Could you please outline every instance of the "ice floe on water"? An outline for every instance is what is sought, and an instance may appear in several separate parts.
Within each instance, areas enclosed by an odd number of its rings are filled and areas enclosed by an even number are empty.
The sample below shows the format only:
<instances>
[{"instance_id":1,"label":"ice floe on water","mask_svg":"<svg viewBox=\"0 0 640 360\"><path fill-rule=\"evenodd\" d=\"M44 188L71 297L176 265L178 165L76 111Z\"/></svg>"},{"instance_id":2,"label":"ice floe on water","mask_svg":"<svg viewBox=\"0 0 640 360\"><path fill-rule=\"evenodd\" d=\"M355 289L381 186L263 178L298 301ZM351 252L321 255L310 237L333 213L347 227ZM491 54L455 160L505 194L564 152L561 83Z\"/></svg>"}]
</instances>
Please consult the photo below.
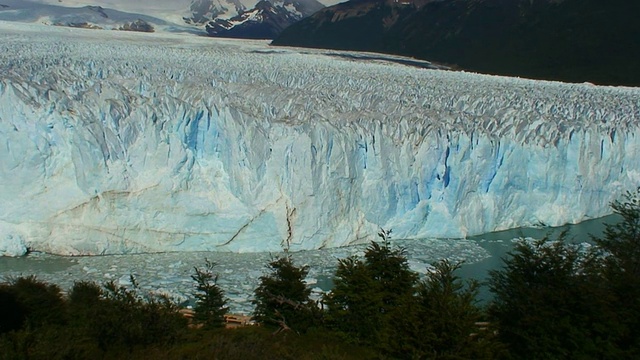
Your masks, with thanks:
<instances>
[{"instance_id":1,"label":"ice floe on water","mask_svg":"<svg viewBox=\"0 0 640 360\"><path fill-rule=\"evenodd\" d=\"M60 285L66 292L75 281L88 280L102 284L108 281L112 281L121 286L132 288L131 276L134 276L142 293L151 293L168 295L179 303L187 303L192 300L195 283L191 278L194 267L203 267L206 259L217 263L215 270L219 275L219 282L230 301L230 311L237 313L250 313L253 307L251 303L253 292L259 281L259 277L267 273L266 266L270 259L282 253L245 253L197 252L184 253L175 252L146 254L95 256L65 257L40 253L35 253L23 258L0 258L0 277L7 279L19 276L36 275L39 279ZM432 240L393 241L392 246L405 247L411 269L420 273L425 273L431 263L443 258L474 263L486 258L490 255L474 241L464 240ZM292 253L296 265L309 265L309 274L305 282L313 289L313 297L318 298L331 287L331 280L339 259L354 255L362 256L367 245L359 245L347 247L297 252Z\"/></svg>"},{"instance_id":2,"label":"ice floe on water","mask_svg":"<svg viewBox=\"0 0 640 360\"><path fill-rule=\"evenodd\" d=\"M75 281L87 280L102 283L113 280L121 286L130 287L132 274L143 292L167 295L185 305L192 302L195 283L191 279L194 266L203 267L206 259L218 264L214 269L219 275L219 282L230 301L230 311L237 313L250 313L253 308L251 303L253 292L258 284L260 276L266 274L266 265L277 253L174 252L145 254L73 257L34 253L22 258L0 257L0 281L19 276L36 275L39 279L59 285L67 291ZM448 259L454 262L465 261L457 274L464 279L487 280L489 271L499 269L502 265L502 260L519 240L531 241L545 237L555 239L566 231L566 240L581 244L586 249L592 236L602 237L605 224L614 224L620 219L614 215L573 225L554 228L524 228L484 234L466 240L446 239L391 240L391 246L404 248L411 269L423 275L428 273L432 263L442 259ZM313 296L317 299L332 287L332 278L339 259L363 255L367 245L307 251L292 252L296 265L309 265L309 274L305 282L313 289ZM486 287L481 287L479 297L481 301L491 298Z\"/></svg>"}]
</instances>

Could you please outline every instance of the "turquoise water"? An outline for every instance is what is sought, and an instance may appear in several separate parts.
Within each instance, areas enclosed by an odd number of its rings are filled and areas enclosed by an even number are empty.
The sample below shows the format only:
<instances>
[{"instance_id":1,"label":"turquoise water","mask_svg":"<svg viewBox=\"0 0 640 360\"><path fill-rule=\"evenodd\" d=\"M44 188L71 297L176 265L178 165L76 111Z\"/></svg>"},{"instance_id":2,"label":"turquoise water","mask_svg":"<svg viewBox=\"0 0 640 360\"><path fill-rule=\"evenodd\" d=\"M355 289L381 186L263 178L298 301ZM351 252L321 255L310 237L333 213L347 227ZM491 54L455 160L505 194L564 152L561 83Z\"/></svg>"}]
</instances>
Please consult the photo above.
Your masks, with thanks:
<instances>
[{"instance_id":1,"label":"turquoise water","mask_svg":"<svg viewBox=\"0 0 640 360\"><path fill-rule=\"evenodd\" d=\"M468 238L474 241L480 246L488 252L491 256L477 262L463 265L459 272L460 277L478 280L483 285L488 278L489 271L494 270L501 269L503 265L503 260L513 248L516 239L525 238L541 239L546 236L550 239L557 239L566 230L567 241L578 243L586 242L591 243L593 237L603 237L606 224L614 224L620 220L619 216L611 215L606 217L590 220L577 224L565 225L560 227L522 228L490 233ZM480 289L479 299L484 302L491 296L485 284Z\"/></svg>"}]
</instances>

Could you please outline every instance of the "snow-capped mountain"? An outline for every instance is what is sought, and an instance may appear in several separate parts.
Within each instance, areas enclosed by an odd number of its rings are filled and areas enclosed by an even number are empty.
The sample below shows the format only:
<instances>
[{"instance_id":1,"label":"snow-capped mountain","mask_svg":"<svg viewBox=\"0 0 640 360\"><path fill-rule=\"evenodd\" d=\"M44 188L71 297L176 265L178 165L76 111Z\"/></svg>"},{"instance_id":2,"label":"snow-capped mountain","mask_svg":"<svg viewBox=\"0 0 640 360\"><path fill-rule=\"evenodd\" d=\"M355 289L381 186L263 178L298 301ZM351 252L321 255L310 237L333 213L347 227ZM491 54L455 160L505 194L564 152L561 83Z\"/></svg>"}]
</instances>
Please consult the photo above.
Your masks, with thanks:
<instances>
[{"instance_id":1,"label":"snow-capped mountain","mask_svg":"<svg viewBox=\"0 0 640 360\"><path fill-rule=\"evenodd\" d=\"M246 6L239 0L192 0L190 7L191 15L184 18L185 22L192 24L204 25L213 20L218 18L223 19L233 17L243 13L247 10Z\"/></svg>"},{"instance_id":2,"label":"snow-capped mountain","mask_svg":"<svg viewBox=\"0 0 640 360\"><path fill-rule=\"evenodd\" d=\"M306 17L325 7L315 0L299 0L295 1L287 0L261 0L254 8L244 12L228 20L224 19L218 18L209 22L206 26L207 33L212 36L230 37L237 38L273 38L280 34L286 27Z\"/></svg>"},{"instance_id":3,"label":"snow-capped mountain","mask_svg":"<svg viewBox=\"0 0 640 360\"><path fill-rule=\"evenodd\" d=\"M36 23L60 26L79 27L95 29L141 31L150 32L154 31L181 32L198 32L198 29L183 23L179 24L163 18L136 11L125 7L123 10L100 6L98 1L88 1L84 3L76 2L70 3L60 1L60 3L43 0L0 0L0 20ZM154 10L149 13L154 14Z\"/></svg>"},{"instance_id":4,"label":"snow-capped mountain","mask_svg":"<svg viewBox=\"0 0 640 360\"><path fill-rule=\"evenodd\" d=\"M206 35L205 26L216 28L215 23L222 24L209 34L216 36L237 36L238 30L228 31L235 27L252 29L244 32L266 35L255 35L250 37L272 37L293 22L297 21L323 8L323 4L315 0L302 0L292 1L274 0L270 3L257 0L177 0L169 1L163 0L153 1L105 0L0 0L0 20L43 23L43 24L100 29L114 29L169 32L193 32ZM338 0L326 0L329 5Z\"/></svg>"}]
</instances>

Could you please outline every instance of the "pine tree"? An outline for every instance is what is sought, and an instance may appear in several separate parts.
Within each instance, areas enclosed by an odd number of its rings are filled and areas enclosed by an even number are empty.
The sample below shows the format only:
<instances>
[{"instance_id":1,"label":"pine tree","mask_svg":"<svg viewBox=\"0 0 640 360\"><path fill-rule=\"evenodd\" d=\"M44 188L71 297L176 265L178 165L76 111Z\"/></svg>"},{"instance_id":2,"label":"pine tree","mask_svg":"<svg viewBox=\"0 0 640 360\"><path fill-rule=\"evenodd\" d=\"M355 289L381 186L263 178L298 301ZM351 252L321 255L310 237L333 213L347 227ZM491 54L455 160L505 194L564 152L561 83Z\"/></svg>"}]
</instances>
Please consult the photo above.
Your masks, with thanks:
<instances>
[{"instance_id":1,"label":"pine tree","mask_svg":"<svg viewBox=\"0 0 640 360\"><path fill-rule=\"evenodd\" d=\"M380 338L379 334L383 329L382 317L381 312L383 308L383 294L380 284L375 282L371 273L363 261L355 257L350 257L345 259L340 259L333 281L334 285L330 293L325 296L324 301L327 307L327 315L328 325L332 328L347 335L349 340L371 345L377 343Z\"/></svg>"},{"instance_id":2,"label":"pine tree","mask_svg":"<svg viewBox=\"0 0 640 360\"><path fill-rule=\"evenodd\" d=\"M205 327L210 328L217 328L226 326L224 316L228 311L227 305L228 301L225 297L224 292L217 283L218 279L218 274L214 274L213 269L216 264L205 258L205 268L194 267L195 274L191 276L196 283L196 291L194 295L196 299L194 320Z\"/></svg>"},{"instance_id":3,"label":"pine tree","mask_svg":"<svg viewBox=\"0 0 640 360\"><path fill-rule=\"evenodd\" d=\"M319 322L320 312L315 302L310 298L311 290L304 281L309 271L308 266L296 266L290 254L286 252L284 256L273 259L267 266L269 273L261 277L259 286L255 290L253 303L255 304L254 319L259 323L282 330L293 330L297 332L304 332Z\"/></svg>"},{"instance_id":4,"label":"pine tree","mask_svg":"<svg viewBox=\"0 0 640 360\"><path fill-rule=\"evenodd\" d=\"M334 279L334 288L325 298L325 302L328 308L327 317L331 327L350 336L352 340L371 345L379 345L388 334L390 321L394 321L391 317L392 310L402 302L405 297L411 296L418 277L409 267L404 249L400 248L392 249L390 242L390 232L382 229L378 235L383 240L381 245L372 241L366 250L363 260L353 257L339 260L338 266Z\"/></svg>"},{"instance_id":5,"label":"pine tree","mask_svg":"<svg viewBox=\"0 0 640 360\"><path fill-rule=\"evenodd\" d=\"M453 264L446 259L433 264L433 269L426 278L417 284L415 296L408 298L395 311L395 316L399 321L392 323L393 331L387 341L387 351L394 357L407 358L495 359L501 348L491 330L477 325L483 318L482 310L475 303L479 284L475 281L463 282L454 272L460 268L461 263Z\"/></svg>"},{"instance_id":6,"label":"pine tree","mask_svg":"<svg viewBox=\"0 0 640 360\"><path fill-rule=\"evenodd\" d=\"M504 268L490 273L490 289L495 295L489 309L492 319L498 326L500 339L507 345L515 358L528 359L618 358L614 341L619 331L615 314L610 305L611 297L599 274L597 262L582 254L578 246L566 243L563 235L556 241L544 239L531 243L524 241L517 244L504 261Z\"/></svg>"},{"instance_id":7,"label":"pine tree","mask_svg":"<svg viewBox=\"0 0 640 360\"><path fill-rule=\"evenodd\" d=\"M611 206L615 214L619 215L622 219L619 223L613 225L607 224L606 226L604 239L596 239L597 244L603 249L608 252L610 256L608 258L610 267L626 275L630 281L638 282L640 278L640 188L635 193L627 192L624 201L614 201Z\"/></svg>"},{"instance_id":8,"label":"pine tree","mask_svg":"<svg viewBox=\"0 0 640 360\"><path fill-rule=\"evenodd\" d=\"M32 328L54 324L64 324L68 321L66 307L60 287L54 284L49 284L39 280L34 276L28 276L26 277L20 277L11 281L9 289L14 295L19 304L25 318L25 325Z\"/></svg>"},{"instance_id":9,"label":"pine tree","mask_svg":"<svg viewBox=\"0 0 640 360\"><path fill-rule=\"evenodd\" d=\"M621 356L627 358L640 358L640 352L640 218L640 188L634 192L627 192L622 201L614 201L611 206L615 213L621 217L621 221L616 224L606 226L604 237L595 241L603 251L604 263L604 276L606 284L610 287L610 292L614 299L611 306L615 311L617 320L623 327L617 343L618 348L623 352Z\"/></svg>"},{"instance_id":10,"label":"pine tree","mask_svg":"<svg viewBox=\"0 0 640 360\"><path fill-rule=\"evenodd\" d=\"M25 310L18 300L17 296L11 287L5 284L0 284L0 335L10 331L14 331L20 329L25 321L26 315Z\"/></svg>"}]
</instances>

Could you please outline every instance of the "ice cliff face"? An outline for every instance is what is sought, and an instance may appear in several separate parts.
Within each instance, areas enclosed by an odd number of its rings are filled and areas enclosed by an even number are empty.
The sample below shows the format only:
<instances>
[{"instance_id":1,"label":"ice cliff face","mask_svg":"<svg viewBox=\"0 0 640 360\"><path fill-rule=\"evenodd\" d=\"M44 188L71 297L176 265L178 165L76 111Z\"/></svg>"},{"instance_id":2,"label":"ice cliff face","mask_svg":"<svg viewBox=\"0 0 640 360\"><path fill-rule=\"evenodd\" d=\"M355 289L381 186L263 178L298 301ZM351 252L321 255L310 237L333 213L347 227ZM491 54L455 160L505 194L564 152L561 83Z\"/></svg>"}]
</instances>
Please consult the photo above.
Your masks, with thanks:
<instances>
[{"instance_id":1,"label":"ice cliff face","mask_svg":"<svg viewBox=\"0 0 640 360\"><path fill-rule=\"evenodd\" d=\"M393 229L395 238L456 237L539 223L555 225L608 214L610 201L640 183L640 90L542 82L420 69L386 63L349 61L321 51L268 48L264 43L50 28L0 23L3 37L0 50L0 240L60 254L82 254L206 250L235 251L274 251L287 241L294 250L337 246L370 240L378 226Z\"/></svg>"}]
</instances>

